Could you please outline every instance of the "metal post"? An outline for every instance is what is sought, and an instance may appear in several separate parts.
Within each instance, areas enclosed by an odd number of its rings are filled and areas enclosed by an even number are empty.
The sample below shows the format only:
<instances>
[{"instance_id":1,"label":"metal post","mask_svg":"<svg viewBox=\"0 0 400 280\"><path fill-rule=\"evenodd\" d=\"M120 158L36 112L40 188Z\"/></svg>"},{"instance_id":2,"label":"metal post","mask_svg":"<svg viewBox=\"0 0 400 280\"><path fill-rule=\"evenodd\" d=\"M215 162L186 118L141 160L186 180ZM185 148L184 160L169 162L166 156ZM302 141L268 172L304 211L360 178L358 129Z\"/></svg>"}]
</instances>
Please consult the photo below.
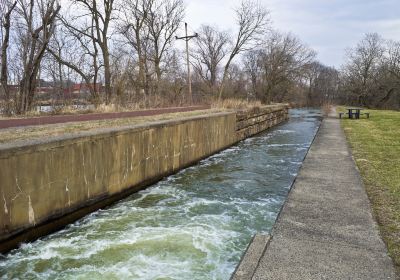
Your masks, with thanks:
<instances>
[{"instance_id":1,"label":"metal post","mask_svg":"<svg viewBox=\"0 0 400 280\"><path fill-rule=\"evenodd\" d=\"M191 77L190 67L189 54L189 43L188 45L189 40L198 36L197 32L193 35L188 36L187 27L187 23L185 23L185 36L183 37L176 37L177 40L182 39L186 41L186 51L187 69L187 75L188 93L188 97L190 105L192 105L193 99L192 101L192 96Z\"/></svg>"},{"instance_id":2,"label":"metal post","mask_svg":"<svg viewBox=\"0 0 400 280\"><path fill-rule=\"evenodd\" d=\"M187 77L189 100L189 104L192 105L192 93L191 82L191 78L189 56L189 47L188 40L186 40L186 47L187 65ZM187 23L185 23L185 35L186 39L188 37L187 28Z\"/></svg>"}]
</instances>

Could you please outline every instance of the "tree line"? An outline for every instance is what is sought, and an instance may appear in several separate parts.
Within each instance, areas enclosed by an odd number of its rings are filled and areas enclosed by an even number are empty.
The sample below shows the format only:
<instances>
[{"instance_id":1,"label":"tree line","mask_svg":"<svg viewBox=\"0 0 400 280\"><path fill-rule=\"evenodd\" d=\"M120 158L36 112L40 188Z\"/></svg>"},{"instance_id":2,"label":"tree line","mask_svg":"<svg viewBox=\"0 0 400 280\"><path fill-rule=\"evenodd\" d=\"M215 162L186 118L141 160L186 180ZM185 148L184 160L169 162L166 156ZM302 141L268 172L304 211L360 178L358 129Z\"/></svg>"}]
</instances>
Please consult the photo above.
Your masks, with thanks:
<instances>
[{"instance_id":1,"label":"tree line","mask_svg":"<svg viewBox=\"0 0 400 280\"><path fill-rule=\"evenodd\" d=\"M45 97L50 100L60 102L69 102L65 92L73 84L85 85L88 94L82 98L96 106L102 103L135 104L141 107L192 104L186 93L187 87L184 52L175 42L184 20L186 7L183 0L64 0L61 5L58 0L3 0L0 4L0 47L1 51L0 96L1 112L7 114L23 114L35 108L35 104L44 98L38 92L44 79L52 90ZM356 48L349 52L347 64L340 71L322 64L316 60L316 52L291 33L278 32L272 26L269 11L256 0L244 0L234 9L235 25L232 32L221 29L217 26L203 25L195 31L199 35L190 42L190 62L193 70L192 83L195 103L204 103L230 97L262 100L266 103L277 102L294 102L300 105L320 105L326 102L343 101L365 105L374 104L390 104L397 94L396 83L396 42L386 42L387 51L372 44L383 45L383 40L378 36L370 35ZM365 57L374 57L364 76L356 71ZM374 97L378 90L381 99ZM381 83L372 82L379 77ZM362 46L371 40L372 45ZM358 54L361 52L373 52L370 54Z\"/></svg>"},{"instance_id":2,"label":"tree line","mask_svg":"<svg viewBox=\"0 0 400 280\"><path fill-rule=\"evenodd\" d=\"M382 108L400 109L400 41L386 40L376 33L369 33L354 47L347 50L346 61L341 70L340 85L340 91L341 93L339 102L346 104L350 104L362 106Z\"/></svg>"}]
</instances>

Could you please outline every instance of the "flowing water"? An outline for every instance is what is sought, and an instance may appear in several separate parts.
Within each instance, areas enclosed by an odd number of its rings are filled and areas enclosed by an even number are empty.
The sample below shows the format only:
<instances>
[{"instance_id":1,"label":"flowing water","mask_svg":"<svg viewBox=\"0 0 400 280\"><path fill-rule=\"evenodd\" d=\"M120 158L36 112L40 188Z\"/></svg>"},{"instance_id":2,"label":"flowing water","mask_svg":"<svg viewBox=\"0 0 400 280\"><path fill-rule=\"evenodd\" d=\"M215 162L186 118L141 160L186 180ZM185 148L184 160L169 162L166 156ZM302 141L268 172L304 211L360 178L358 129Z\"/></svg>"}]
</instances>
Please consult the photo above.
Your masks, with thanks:
<instances>
[{"instance_id":1,"label":"flowing water","mask_svg":"<svg viewBox=\"0 0 400 280\"><path fill-rule=\"evenodd\" d=\"M228 279L239 261L251 238L255 233L270 231L319 125L320 113L316 110L290 110L290 120L266 132L241 142L237 145L232 147L174 175L105 209L97 211L66 227L65 229L31 243L25 244L5 256L0 256L0 276L4 279L185 279Z\"/></svg>"}]
</instances>

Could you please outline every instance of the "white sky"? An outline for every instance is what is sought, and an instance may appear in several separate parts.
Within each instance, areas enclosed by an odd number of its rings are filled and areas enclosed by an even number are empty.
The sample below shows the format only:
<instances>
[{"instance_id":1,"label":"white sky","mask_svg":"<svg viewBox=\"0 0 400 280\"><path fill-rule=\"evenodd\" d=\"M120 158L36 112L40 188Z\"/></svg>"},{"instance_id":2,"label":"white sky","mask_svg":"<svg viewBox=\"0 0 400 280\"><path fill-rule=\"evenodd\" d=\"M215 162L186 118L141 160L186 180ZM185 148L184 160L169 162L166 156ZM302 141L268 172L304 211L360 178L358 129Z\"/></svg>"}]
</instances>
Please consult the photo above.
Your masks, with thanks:
<instances>
[{"instance_id":1,"label":"white sky","mask_svg":"<svg viewBox=\"0 0 400 280\"><path fill-rule=\"evenodd\" d=\"M377 32L387 39L400 40L400 0L259 0L270 11L274 28L284 32L291 32L296 35L303 41L318 52L318 59L324 64L338 67L342 64L346 47L353 47L367 32ZM234 15L233 9L241 0L186 0L187 7L186 18L192 32L202 24L218 25L221 29L235 30Z\"/></svg>"}]
</instances>

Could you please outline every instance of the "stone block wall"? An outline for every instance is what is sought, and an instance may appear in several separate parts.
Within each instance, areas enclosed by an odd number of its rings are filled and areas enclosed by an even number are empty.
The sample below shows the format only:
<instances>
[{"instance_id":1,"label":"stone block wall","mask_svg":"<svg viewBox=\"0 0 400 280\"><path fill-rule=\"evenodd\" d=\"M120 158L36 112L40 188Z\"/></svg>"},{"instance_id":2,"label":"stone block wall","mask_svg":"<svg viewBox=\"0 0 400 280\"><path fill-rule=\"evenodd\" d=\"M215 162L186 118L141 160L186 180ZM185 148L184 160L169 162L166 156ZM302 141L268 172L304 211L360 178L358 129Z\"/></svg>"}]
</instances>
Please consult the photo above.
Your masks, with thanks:
<instances>
[{"instance_id":1,"label":"stone block wall","mask_svg":"<svg viewBox=\"0 0 400 280\"><path fill-rule=\"evenodd\" d=\"M284 121L288 119L288 106L284 105L276 105L274 106L267 106L259 108L255 108L251 110L240 111L236 113L236 135L238 140L241 140L259 133Z\"/></svg>"}]
</instances>

